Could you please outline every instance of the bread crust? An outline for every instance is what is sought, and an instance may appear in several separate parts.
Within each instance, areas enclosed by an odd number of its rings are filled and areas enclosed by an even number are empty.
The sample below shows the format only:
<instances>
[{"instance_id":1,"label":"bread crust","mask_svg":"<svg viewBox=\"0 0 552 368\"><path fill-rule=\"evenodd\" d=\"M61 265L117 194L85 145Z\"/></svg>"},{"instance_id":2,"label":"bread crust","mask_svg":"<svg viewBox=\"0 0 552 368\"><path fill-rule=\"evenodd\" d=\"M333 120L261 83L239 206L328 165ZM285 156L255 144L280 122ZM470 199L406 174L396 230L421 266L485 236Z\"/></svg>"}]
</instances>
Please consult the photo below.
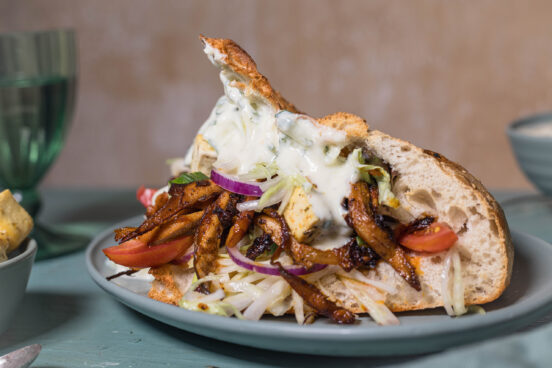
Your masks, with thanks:
<instances>
[{"instance_id":1,"label":"bread crust","mask_svg":"<svg viewBox=\"0 0 552 368\"><path fill-rule=\"evenodd\" d=\"M350 139L351 138L354 142L363 142L368 136L369 126L365 120L358 116L350 113L342 112L338 112L333 114L317 119L318 123L335 129L344 131Z\"/></svg>"},{"instance_id":2,"label":"bread crust","mask_svg":"<svg viewBox=\"0 0 552 368\"><path fill-rule=\"evenodd\" d=\"M505 217L503 210L499 204L482 183L462 166L455 162L448 159L440 154L430 150L424 149L423 152L437 161L440 165L454 173L457 179L473 189L472 193L476 195L486 206L492 217L488 219L494 223L504 253L507 259L507 264L506 271L500 277L500 286L496 289L495 293L490 294L487 298L480 298L471 302L471 304L484 304L496 300L504 291L510 282L513 268L514 254L514 249L508 224Z\"/></svg>"},{"instance_id":3,"label":"bread crust","mask_svg":"<svg viewBox=\"0 0 552 368\"><path fill-rule=\"evenodd\" d=\"M276 110L285 110L297 113L301 113L298 109L284 98L280 93L273 89L266 77L258 72L256 64L249 54L236 43L229 39L222 39L210 38L200 35L199 37L202 42L208 44L219 51L225 58L224 62L233 72L244 77L248 80L248 84L241 88L245 90L255 91L265 98Z\"/></svg>"}]
</instances>

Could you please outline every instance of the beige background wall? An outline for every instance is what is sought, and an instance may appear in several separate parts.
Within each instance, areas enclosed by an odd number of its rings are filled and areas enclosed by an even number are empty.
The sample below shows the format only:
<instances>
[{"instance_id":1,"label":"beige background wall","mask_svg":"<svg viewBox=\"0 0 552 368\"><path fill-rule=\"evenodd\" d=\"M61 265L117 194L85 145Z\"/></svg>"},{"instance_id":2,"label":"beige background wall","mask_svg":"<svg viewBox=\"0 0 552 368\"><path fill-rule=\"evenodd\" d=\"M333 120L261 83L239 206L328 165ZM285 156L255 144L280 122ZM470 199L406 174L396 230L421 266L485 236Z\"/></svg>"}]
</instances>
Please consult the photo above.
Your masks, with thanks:
<instances>
[{"instance_id":1,"label":"beige background wall","mask_svg":"<svg viewBox=\"0 0 552 368\"><path fill-rule=\"evenodd\" d=\"M66 147L43 184L51 186L136 186L143 183L156 185L163 184L168 174L164 159L184 154L196 130L205 119L222 90L215 70L203 55L197 34L232 38L242 45L256 60L261 70L282 93L304 111L320 116L337 111L349 111L365 117L374 127L444 154L461 163L492 188L515 188L529 185L517 168L504 132L507 123L519 116L552 108L552 2L546 1L300 1L154 1L140 0L62 1L0 1L0 31L57 27L75 27L79 35L80 71L78 105Z\"/></svg>"}]
</instances>

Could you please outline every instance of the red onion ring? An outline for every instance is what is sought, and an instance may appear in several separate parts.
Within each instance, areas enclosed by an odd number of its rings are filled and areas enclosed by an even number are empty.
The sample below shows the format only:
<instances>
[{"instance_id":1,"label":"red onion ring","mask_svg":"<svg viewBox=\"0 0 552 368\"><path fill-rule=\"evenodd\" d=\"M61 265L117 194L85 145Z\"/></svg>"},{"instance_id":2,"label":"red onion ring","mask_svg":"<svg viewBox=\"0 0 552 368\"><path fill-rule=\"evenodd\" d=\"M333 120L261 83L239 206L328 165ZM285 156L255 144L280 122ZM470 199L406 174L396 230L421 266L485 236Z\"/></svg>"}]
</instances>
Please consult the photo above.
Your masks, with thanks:
<instances>
[{"instance_id":1,"label":"red onion ring","mask_svg":"<svg viewBox=\"0 0 552 368\"><path fill-rule=\"evenodd\" d=\"M171 261L171 263L179 265L186 264L187 264L193 255L194 253L194 248L193 243L192 245L187 252L183 255L178 257Z\"/></svg>"},{"instance_id":2,"label":"red onion ring","mask_svg":"<svg viewBox=\"0 0 552 368\"><path fill-rule=\"evenodd\" d=\"M241 253L238 246L231 247L233 248L226 247L229 255L233 262L240 266L249 270L264 274L271 275L280 276L280 274L277 267L267 264L262 264L251 260ZM327 267L327 265L319 264L315 264L311 269L307 269L300 265L284 266L285 269L290 273L297 276L303 275L319 271Z\"/></svg>"},{"instance_id":3,"label":"red onion ring","mask_svg":"<svg viewBox=\"0 0 552 368\"><path fill-rule=\"evenodd\" d=\"M234 193L245 195L255 196L259 197L264 193L259 186L251 183L243 182L239 181L235 178L218 172L212 169L211 173L211 177L212 181L224 189Z\"/></svg>"}]
</instances>

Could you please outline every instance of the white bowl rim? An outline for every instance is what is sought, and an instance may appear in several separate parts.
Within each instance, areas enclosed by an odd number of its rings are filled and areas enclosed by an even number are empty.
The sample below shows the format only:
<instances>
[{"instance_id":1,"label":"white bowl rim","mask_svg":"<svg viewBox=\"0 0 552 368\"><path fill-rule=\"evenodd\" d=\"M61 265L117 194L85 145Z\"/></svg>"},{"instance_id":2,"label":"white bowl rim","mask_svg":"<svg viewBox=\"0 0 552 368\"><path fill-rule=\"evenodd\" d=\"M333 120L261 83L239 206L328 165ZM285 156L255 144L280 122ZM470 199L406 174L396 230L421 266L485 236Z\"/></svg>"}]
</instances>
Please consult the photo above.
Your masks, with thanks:
<instances>
[{"instance_id":1,"label":"white bowl rim","mask_svg":"<svg viewBox=\"0 0 552 368\"><path fill-rule=\"evenodd\" d=\"M34 238L29 238L29 239L26 246L27 248L20 254L15 257L3 262L0 262L0 270L8 267L26 259L32 257L37 250L37 245L36 240L32 239Z\"/></svg>"},{"instance_id":2,"label":"white bowl rim","mask_svg":"<svg viewBox=\"0 0 552 368\"><path fill-rule=\"evenodd\" d=\"M552 137L546 136L536 136L525 134L519 131L519 127L529 125L540 124L546 121L552 122L552 111L538 113L519 118L510 123L507 127L506 132L511 138L515 137L517 139L524 139L529 141L552 142Z\"/></svg>"}]
</instances>

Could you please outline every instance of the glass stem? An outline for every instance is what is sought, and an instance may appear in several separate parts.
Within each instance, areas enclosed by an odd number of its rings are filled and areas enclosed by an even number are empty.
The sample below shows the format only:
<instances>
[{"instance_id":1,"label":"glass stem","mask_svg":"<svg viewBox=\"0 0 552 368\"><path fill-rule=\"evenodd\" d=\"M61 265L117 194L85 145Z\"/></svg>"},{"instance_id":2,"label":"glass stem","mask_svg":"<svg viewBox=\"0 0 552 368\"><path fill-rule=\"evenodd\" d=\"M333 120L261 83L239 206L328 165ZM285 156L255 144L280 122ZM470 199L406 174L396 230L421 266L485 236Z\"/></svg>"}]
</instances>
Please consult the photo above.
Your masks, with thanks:
<instances>
[{"instance_id":1,"label":"glass stem","mask_svg":"<svg viewBox=\"0 0 552 368\"><path fill-rule=\"evenodd\" d=\"M36 216L40 209L42 204L39 192L34 187L29 189L13 189L13 194L15 197L30 215L35 219Z\"/></svg>"}]
</instances>

